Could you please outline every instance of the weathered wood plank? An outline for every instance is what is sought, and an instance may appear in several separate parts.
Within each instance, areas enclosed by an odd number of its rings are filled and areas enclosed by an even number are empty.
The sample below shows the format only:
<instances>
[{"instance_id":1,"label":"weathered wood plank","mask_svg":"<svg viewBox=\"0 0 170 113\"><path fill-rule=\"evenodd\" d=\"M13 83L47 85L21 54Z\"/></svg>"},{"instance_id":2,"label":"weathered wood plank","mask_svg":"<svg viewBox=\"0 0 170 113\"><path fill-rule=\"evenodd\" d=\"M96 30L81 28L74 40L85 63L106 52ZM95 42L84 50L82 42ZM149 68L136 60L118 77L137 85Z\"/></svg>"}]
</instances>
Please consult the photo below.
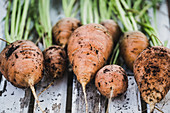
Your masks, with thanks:
<instances>
[{"instance_id":1,"label":"weathered wood plank","mask_svg":"<svg viewBox=\"0 0 170 113\"><path fill-rule=\"evenodd\" d=\"M105 113L105 104L107 99L104 97L98 92L96 87L95 86L94 82L93 81L95 80L92 81L86 86L87 98L89 109L89 113ZM75 76L73 77L73 81L72 98L72 113L85 113L85 103L84 96L81 85L80 84L77 80Z\"/></svg>"},{"instance_id":2,"label":"weathered wood plank","mask_svg":"<svg viewBox=\"0 0 170 113\"><path fill-rule=\"evenodd\" d=\"M2 81L0 87L0 89L4 89L0 91L0 113L12 113L10 112L17 113L28 113L29 109L29 104L31 95L30 90L29 88L25 89L22 89L14 87L11 83L7 82L5 78L3 77L2 76Z\"/></svg>"},{"instance_id":3,"label":"weathered wood plank","mask_svg":"<svg viewBox=\"0 0 170 113\"><path fill-rule=\"evenodd\" d=\"M125 93L119 97L117 98L112 99L111 103L109 107L109 113L141 113L141 105L140 96L135 80L133 76L128 76L128 88L126 92L127 93Z\"/></svg>"},{"instance_id":4,"label":"weathered wood plank","mask_svg":"<svg viewBox=\"0 0 170 113\"><path fill-rule=\"evenodd\" d=\"M60 78L55 80L53 85L50 88L45 91L39 96L39 100L42 108L48 113L65 113L66 109L67 92L67 83L68 73L66 72L63 77L64 78ZM48 84L53 80L51 79L44 78L41 82L42 83L37 84L37 86L36 93L39 94L44 88L48 86ZM35 109L35 112L37 113L41 113L40 109L38 108L36 103L34 104L35 106L34 105Z\"/></svg>"},{"instance_id":5,"label":"weathered wood plank","mask_svg":"<svg viewBox=\"0 0 170 113\"><path fill-rule=\"evenodd\" d=\"M159 10L157 10L157 25L159 37L159 39L163 42L167 40L168 40L168 46L166 47L170 48L170 22L169 24L170 20L168 16L168 8L166 2L166 0L163 0L163 3L161 5Z\"/></svg>"}]
</instances>

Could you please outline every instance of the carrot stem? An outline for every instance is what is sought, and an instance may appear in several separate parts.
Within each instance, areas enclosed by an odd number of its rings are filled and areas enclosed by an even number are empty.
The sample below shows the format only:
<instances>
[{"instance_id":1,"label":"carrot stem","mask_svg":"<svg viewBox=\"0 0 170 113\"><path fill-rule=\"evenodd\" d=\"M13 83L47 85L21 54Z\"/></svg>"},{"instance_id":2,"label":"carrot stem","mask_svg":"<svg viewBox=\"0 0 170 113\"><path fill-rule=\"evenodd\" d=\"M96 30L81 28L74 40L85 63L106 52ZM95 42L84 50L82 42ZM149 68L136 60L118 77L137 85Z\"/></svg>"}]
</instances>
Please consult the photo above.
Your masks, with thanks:
<instances>
[{"instance_id":1,"label":"carrot stem","mask_svg":"<svg viewBox=\"0 0 170 113\"><path fill-rule=\"evenodd\" d=\"M28 12L29 0L24 0L24 6L22 15L21 20L19 32L17 36L18 37L20 37L17 39L21 40L23 36L24 32L23 34L26 21L27 13Z\"/></svg>"},{"instance_id":2,"label":"carrot stem","mask_svg":"<svg viewBox=\"0 0 170 113\"><path fill-rule=\"evenodd\" d=\"M43 39L43 42L44 48L47 48L52 45L52 30L50 18L50 1L48 0L39 0L38 3L38 13L39 17L35 16L37 15L35 12L34 16L35 14L34 20L35 18L34 22L35 20L35 27L37 32L39 36L39 37ZM35 4L35 0L32 0L32 5L33 3L34 7L36 7ZM33 11L36 12L36 11L37 10Z\"/></svg>"},{"instance_id":3,"label":"carrot stem","mask_svg":"<svg viewBox=\"0 0 170 113\"><path fill-rule=\"evenodd\" d=\"M21 5L21 1L20 0L17 2L19 2L18 6L18 10L16 11L18 11L17 16L15 30L15 35L14 36L16 37L19 31L19 26L20 22L19 24L21 17L21 7L22 9Z\"/></svg>"},{"instance_id":4,"label":"carrot stem","mask_svg":"<svg viewBox=\"0 0 170 113\"><path fill-rule=\"evenodd\" d=\"M9 18L11 5L11 1L8 2L7 14L5 20L5 33L6 39L8 42L12 42L11 38L10 40L9 29Z\"/></svg>"},{"instance_id":5,"label":"carrot stem","mask_svg":"<svg viewBox=\"0 0 170 113\"><path fill-rule=\"evenodd\" d=\"M80 0L80 12L81 20L83 25L91 23L96 23L98 24L101 20L108 19L109 19L111 14L111 9L110 11L107 7L107 0L98 0L100 1L96 0Z\"/></svg>"},{"instance_id":6,"label":"carrot stem","mask_svg":"<svg viewBox=\"0 0 170 113\"><path fill-rule=\"evenodd\" d=\"M68 17L75 17L72 15L77 15L73 13L74 4L76 3L76 0L62 0L62 4L65 16Z\"/></svg>"},{"instance_id":7,"label":"carrot stem","mask_svg":"<svg viewBox=\"0 0 170 113\"><path fill-rule=\"evenodd\" d=\"M15 24L15 20L16 14L17 4L18 0L14 0L13 3L12 15L11 20L11 35L12 37L10 38L15 39L14 32Z\"/></svg>"},{"instance_id":8,"label":"carrot stem","mask_svg":"<svg viewBox=\"0 0 170 113\"><path fill-rule=\"evenodd\" d=\"M119 0L112 0L113 4L113 6L117 12L118 17L121 21L124 26L124 30L121 30L125 32L126 31L133 31L133 28L131 23L129 19L126 15L126 12L123 8Z\"/></svg>"},{"instance_id":9,"label":"carrot stem","mask_svg":"<svg viewBox=\"0 0 170 113\"><path fill-rule=\"evenodd\" d=\"M7 14L5 20L5 32L6 40L9 42L14 42L14 41L23 39L27 40L28 38L29 26L27 26L27 27L26 36L24 32L25 24L29 25L28 24L26 20L27 15L29 6L29 0L24 0L23 3L23 10L22 8L21 1L19 0L12 0L14 1L9 0L8 3L9 4L8 7ZM9 22L10 12L12 9L11 20L10 25L11 23L10 33L9 30ZM13 1L12 8L11 10L11 4Z\"/></svg>"},{"instance_id":10,"label":"carrot stem","mask_svg":"<svg viewBox=\"0 0 170 113\"><path fill-rule=\"evenodd\" d=\"M139 0L135 1L135 2L133 6L134 7L132 8L137 10L139 7L142 1L143 0Z\"/></svg>"},{"instance_id":11,"label":"carrot stem","mask_svg":"<svg viewBox=\"0 0 170 113\"><path fill-rule=\"evenodd\" d=\"M128 13L129 17L128 19L130 20L133 30L136 31L138 30L136 21L135 20L131 12ZM130 8L126 3L124 0L120 0L120 1L127 11L127 9L131 9ZM128 0L128 1L129 1L130 0ZM131 3L130 2L130 4L131 4Z\"/></svg>"},{"instance_id":12,"label":"carrot stem","mask_svg":"<svg viewBox=\"0 0 170 113\"><path fill-rule=\"evenodd\" d=\"M112 64L116 64L119 54L120 52L118 47L118 51L117 49L116 54Z\"/></svg>"},{"instance_id":13,"label":"carrot stem","mask_svg":"<svg viewBox=\"0 0 170 113\"><path fill-rule=\"evenodd\" d=\"M161 1L157 0L154 0L151 2L146 1L143 3L141 3L142 7L141 5L141 9L139 9L139 11L142 10L138 16L139 16L140 20L140 22L138 22L146 33L148 34L151 40L151 43L149 43L153 46L161 46L163 45L161 41L159 40L157 31L156 22L156 4ZM148 14L147 10L152 7L153 8L153 12L154 16L153 20L154 20L155 27L152 27L151 23L151 19Z\"/></svg>"},{"instance_id":14,"label":"carrot stem","mask_svg":"<svg viewBox=\"0 0 170 113\"><path fill-rule=\"evenodd\" d=\"M26 28L24 38L24 40L27 40L29 32L30 25L31 21L31 19L32 18L28 17L27 24L26 23Z\"/></svg>"},{"instance_id":15,"label":"carrot stem","mask_svg":"<svg viewBox=\"0 0 170 113\"><path fill-rule=\"evenodd\" d=\"M120 51L119 48L119 43L117 43L115 49L113 51L112 58L111 56L110 64L116 64Z\"/></svg>"},{"instance_id":16,"label":"carrot stem","mask_svg":"<svg viewBox=\"0 0 170 113\"><path fill-rule=\"evenodd\" d=\"M87 0L88 2L87 1L88 6L87 10L88 8L88 15L89 15L88 19L89 19L88 23L94 23L93 18L94 18L93 15L93 10L92 12L93 8L92 10L92 4L93 4L91 0Z\"/></svg>"},{"instance_id":17,"label":"carrot stem","mask_svg":"<svg viewBox=\"0 0 170 113\"><path fill-rule=\"evenodd\" d=\"M110 12L108 12L107 3L109 1L105 0L99 0L99 4L100 16L100 18L101 16L100 21L102 21L106 19L110 19Z\"/></svg>"},{"instance_id":18,"label":"carrot stem","mask_svg":"<svg viewBox=\"0 0 170 113\"><path fill-rule=\"evenodd\" d=\"M164 46L167 47L168 41L167 39L164 43Z\"/></svg>"},{"instance_id":19,"label":"carrot stem","mask_svg":"<svg viewBox=\"0 0 170 113\"><path fill-rule=\"evenodd\" d=\"M97 0L95 0L93 6L94 10L93 8L94 12L94 23L99 23L99 16L97 4Z\"/></svg>"},{"instance_id":20,"label":"carrot stem","mask_svg":"<svg viewBox=\"0 0 170 113\"><path fill-rule=\"evenodd\" d=\"M88 23L88 16L87 18L88 14L87 11L88 7L88 3L87 5L88 1L86 0L80 0L80 7L81 13L80 13L82 24L84 24L84 25Z\"/></svg>"},{"instance_id":21,"label":"carrot stem","mask_svg":"<svg viewBox=\"0 0 170 113\"><path fill-rule=\"evenodd\" d=\"M152 5L153 4L148 4L140 11L138 16L139 16L140 19Z\"/></svg>"}]
</instances>

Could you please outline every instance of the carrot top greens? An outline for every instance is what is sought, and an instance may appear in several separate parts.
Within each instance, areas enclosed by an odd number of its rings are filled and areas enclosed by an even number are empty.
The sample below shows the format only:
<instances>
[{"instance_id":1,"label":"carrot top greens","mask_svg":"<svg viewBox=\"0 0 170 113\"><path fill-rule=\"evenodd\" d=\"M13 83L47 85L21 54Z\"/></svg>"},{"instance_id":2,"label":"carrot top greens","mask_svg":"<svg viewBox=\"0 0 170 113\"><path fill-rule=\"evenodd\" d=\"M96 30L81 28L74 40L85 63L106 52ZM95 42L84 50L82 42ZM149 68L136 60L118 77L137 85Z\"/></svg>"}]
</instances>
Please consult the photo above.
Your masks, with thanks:
<instances>
[{"instance_id":1,"label":"carrot top greens","mask_svg":"<svg viewBox=\"0 0 170 113\"><path fill-rule=\"evenodd\" d=\"M119 0L111 0L112 4L111 6L113 7L112 10L116 15L123 25L122 31L124 32L129 31L136 31L138 30L137 21L136 23L135 18L132 13L133 12L128 12L127 10L132 8L131 5L128 4L131 4L131 1Z\"/></svg>"},{"instance_id":2,"label":"carrot top greens","mask_svg":"<svg viewBox=\"0 0 170 113\"><path fill-rule=\"evenodd\" d=\"M93 23L98 23L104 20L114 18L114 16L112 14L111 5L111 1L105 0L80 0L80 16L81 20L84 25L86 24Z\"/></svg>"},{"instance_id":3,"label":"carrot top greens","mask_svg":"<svg viewBox=\"0 0 170 113\"><path fill-rule=\"evenodd\" d=\"M34 9L37 4L38 9L38 13L35 13L34 16L35 27L39 37L40 40L41 38L44 46L44 48L47 48L52 45L52 30L50 18L50 10L49 12L50 8L50 1L48 0L42 0L34 1L36 0L31 0L32 5L34 5Z\"/></svg>"},{"instance_id":4,"label":"carrot top greens","mask_svg":"<svg viewBox=\"0 0 170 113\"><path fill-rule=\"evenodd\" d=\"M139 23L137 24L141 25L142 29L149 37L151 41L150 44L154 46L158 46L162 45L162 42L159 40L158 35L157 29L156 18L156 10L158 3L160 3L161 0L152 0L152 2L146 1L143 3L141 3L141 8L140 6L138 10L136 9L134 9L138 11L138 12L143 9L143 15L142 13L139 19L141 20L137 22ZM150 8L154 9L153 10L153 11L154 18L152 18L154 19L150 18L148 11L146 11ZM154 25L155 25L153 28L151 21L154 21ZM167 44L163 45L166 46L166 45Z\"/></svg>"},{"instance_id":5,"label":"carrot top greens","mask_svg":"<svg viewBox=\"0 0 170 113\"><path fill-rule=\"evenodd\" d=\"M80 13L81 21L83 25L90 23L99 23L99 15L97 9L98 8L97 5L97 0L91 1L93 0L80 0Z\"/></svg>"},{"instance_id":6,"label":"carrot top greens","mask_svg":"<svg viewBox=\"0 0 170 113\"><path fill-rule=\"evenodd\" d=\"M28 15L29 3L29 0L24 0L22 5L20 0L13 0L13 2L10 0L8 1L8 5L7 14L5 20L5 32L6 40L11 43L11 42L15 42L14 41L23 39L26 40L28 39L28 36L30 31L29 27L30 28L31 19ZM9 19L9 18L11 18L10 22ZM9 25L11 25L10 29L9 26ZM13 11L12 12L12 13L9 12ZM11 8L12 6L12 10ZM28 16L28 19L27 17Z\"/></svg>"},{"instance_id":7,"label":"carrot top greens","mask_svg":"<svg viewBox=\"0 0 170 113\"><path fill-rule=\"evenodd\" d=\"M149 1L145 0L146 1L138 0L126 0L128 1L122 0L111 0L113 8L112 9L113 11L116 15L123 25L122 31L126 32L127 31L132 31L139 30L141 26L141 30L142 30L148 35L151 40L150 44L155 46L162 45L159 39L158 38L157 28L156 21L156 11L157 5L163 0L153 0ZM154 25L154 28L151 24L151 17L149 15L148 10L152 8L153 10L154 17L153 19L155 27ZM138 25L139 23L140 27Z\"/></svg>"},{"instance_id":8,"label":"carrot top greens","mask_svg":"<svg viewBox=\"0 0 170 113\"><path fill-rule=\"evenodd\" d=\"M75 17L77 15L78 11L78 5L76 1L77 0L62 0L62 4L65 16L68 17Z\"/></svg>"}]
</instances>

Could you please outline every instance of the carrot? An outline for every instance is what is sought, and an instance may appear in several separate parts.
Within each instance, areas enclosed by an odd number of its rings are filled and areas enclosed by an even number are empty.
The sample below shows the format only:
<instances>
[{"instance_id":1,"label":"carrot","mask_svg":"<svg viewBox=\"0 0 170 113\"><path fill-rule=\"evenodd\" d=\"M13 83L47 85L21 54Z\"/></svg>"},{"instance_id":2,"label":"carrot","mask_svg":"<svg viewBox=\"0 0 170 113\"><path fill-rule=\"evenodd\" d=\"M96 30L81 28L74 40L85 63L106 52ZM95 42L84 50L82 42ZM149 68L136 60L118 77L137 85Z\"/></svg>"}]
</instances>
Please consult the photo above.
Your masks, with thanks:
<instances>
[{"instance_id":1,"label":"carrot","mask_svg":"<svg viewBox=\"0 0 170 113\"><path fill-rule=\"evenodd\" d=\"M156 103L160 102L165 96L168 92L170 88L170 78L169 74L170 70L169 64L170 60L170 49L169 49L165 47L157 46L152 46L154 47L150 47L143 51L137 58L134 64L134 73L135 79L137 83L139 90L144 101L150 105L150 112L153 112L154 108Z\"/></svg>"},{"instance_id":2,"label":"carrot","mask_svg":"<svg viewBox=\"0 0 170 113\"><path fill-rule=\"evenodd\" d=\"M122 94L126 92L128 85L128 80L125 70L121 67L117 65L113 64L111 65L107 65L100 69L97 73L95 79L95 85L101 94L109 99L106 112L108 113L109 110L108 109L112 98L115 98L122 95Z\"/></svg>"},{"instance_id":3,"label":"carrot","mask_svg":"<svg viewBox=\"0 0 170 113\"><path fill-rule=\"evenodd\" d=\"M41 91L38 95L38 96L44 92L46 90L53 84L55 79L58 78L62 77L66 69L66 54L65 50L61 47L57 45L52 45L52 29L50 20L49 9L50 1L45 0L42 0L38 1L38 12L37 16L34 17L34 23L37 33L39 36L40 39L41 37L43 42L44 48L46 50L43 50L44 62L45 75L46 73L47 75L47 77L52 78L52 80L46 88ZM35 0L32 0L33 4L33 7L37 7L35 6L37 5ZM64 28L65 25L63 25L58 28ZM42 6L44 9L46 10L42 10ZM67 20L69 21L69 17ZM35 10L34 12L36 12Z\"/></svg>"},{"instance_id":4,"label":"carrot","mask_svg":"<svg viewBox=\"0 0 170 113\"><path fill-rule=\"evenodd\" d=\"M87 24L76 29L71 36L68 43L68 48L67 48L69 60L72 66L74 72L77 77L77 79L80 83L82 85L84 94L85 95L85 99L86 101L86 97L85 88L86 86L94 76L98 70L102 67L108 58L111 52L113 45L112 37L109 34L106 28L101 25L97 24ZM88 111L87 100L86 102L86 112Z\"/></svg>"},{"instance_id":5,"label":"carrot","mask_svg":"<svg viewBox=\"0 0 170 113\"><path fill-rule=\"evenodd\" d=\"M128 81L127 76L125 70L121 67L115 64L118 62L119 50L119 44L118 42L113 51L112 56L110 60L110 65L107 65L100 69L97 73L95 79L95 85L101 94L109 99L106 111L106 113L110 112L109 111L108 107L109 108L111 101L112 98L116 98L118 96L122 95L127 89L128 85Z\"/></svg>"},{"instance_id":6,"label":"carrot","mask_svg":"<svg viewBox=\"0 0 170 113\"><path fill-rule=\"evenodd\" d=\"M62 76L64 73L66 66L66 55L65 50L61 47L57 45L52 45L52 28L50 20L49 10L50 1L42 0L40 0L38 3L38 9L39 7L38 14L40 18L36 17L35 20L35 25L39 26L40 27L36 27L37 32L40 38L43 38L44 42L43 42L45 49L44 51L43 49L44 62L45 70L48 75L54 78L58 78ZM37 1L33 0L34 2L34 7L36 6L36 2ZM42 11L42 6L45 10ZM68 20L69 22L69 18L64 21ZM65 27L61 26L59 27L63 27L63 28ZM40 23L37 22L40 21ZM40 28L42 29L39 29Z\"/></svg>"},{"instance_id":7,"label":"carrot","mask_svg":"<svg viewBox=\"0 0 170 113\"><path fill-rule=\"evenodd\" d=\"M158 35L156 28L152 27L151 24L152 19L151 19L149 14L147 12L143 11L143 15L140 16L141 22L138 22L141 26L144 31L150 38L150 45L152 45L152 47L150 47L145 50L141 53L140 54L135 61L134 64L133 68L135 79L137 83L139 90L144 101L149 104L150 108L150 113L154 113L153 112L155 108L155 104L160 102L165 96L169 90L170 88L170 69L169 65L170 59L170 49L166 47L163 47L163 45L159 39L157 33ZM156 11L155 13L156 8L154 4L152 3L145 2L140 5L145 9L147 9L151 7L152 6L154 13L152 14L156 15ZM155 24L156 22L156 16L154 16ZM157 4L158 1L153 2ZM160 110L159 110L159 111L163 112Z\"/></svg>"},{"instance_id":8,"label":"carrot","mask_svg":"<svg viewBox=\"0 0 170 113\"><path fill-rule=\"evenodd\" d=\"M65 50L61 47L56 45L52 45L54 46L51 46L44 50L43 53L44 58L45 72L47 73L48 77L52 77L53 79L53 80L46 88L41 91L38 95L39 96L50 87L51 87L51 85L55 82L53 81L57 78L61 78L63 75L66 69L66 55Z\"/></svg>"},{"instance_id":9,"label":"carrot","mask_svg":"<svg viewBox=\"0 0 170 113\"><path fill-rule=\"evenodd\" d=\"M75 72L78 76L77 78L80 83L84 82L87 84L91 79L91 75L93 79L93 77L95 73L98 68L96 67L102 67L109 56L111 52L113 44L112 39L108 33L108 32L103 26L96 24L88 24L75 30L70 38L68 45L68 54L70 62L73 66L74 73ZM84 64L85 62L89 63L87 62L91 63L92 61L94 62L93 65L90 65L95 69L91 69L91 67L90 66L86 67L89 69L82 68L82 69L79 67L84 67L84 65L80 66L82 65L80 63ZM87 70L86 73L88 73L83 75L82 76L83 72L84 71ZM90 59L88 62L88 59L83 59L85 58L89 58ZM80 77L79 75L82 75ZM82 54L79 54L80 53ZM82 70L79 70L80 69Z\"/></svg>"},{"instance_id":10,"label":"carrot","mask_svg":"<svg viewBox=\"0 0 170 113\"><path fill-rule=\"evenodd\" d=\"M81 26L81 22L78 20L74 18L66 17L68 18L64 18L59 21L54 25L52 29L53 39L53 44L56 44L62 46L64 48L65 48L68 42L68 40L70 36L74 30Z\"/></svg>"},{"instance_id":11,"label":"carrot","mask_svg":"<svg viewBox=\"0 0 170 113\"><path fill-rule=\"evenodd\" d=\"M141 52L149 46L149 42L145 35L142 33L138 31L138 27L134 17L132 13L133 12L128 12L127 10L132 8L131 4L130 6L129 6L126 1L120 0L113 0L112 4L113 6L113 10L120 20L122 22L123 26L122 30L124 33L124 34L121 39L119 46L120 46L120 53L129 69L133 70L133 63L136 58L139 54ZM126 15L128 16L125 16Z\"/></svg>"},{"instance_id":12,"label":"carrot","mask_svg":"<svg viewBox=\"0 0 170 113\"><path fill-rule=\"evenodd\" d=\"M118 96L122 94L127 90L128 82L127 76L124 70L124 69L117 65L115 65L116 63L119 52L118 48L119 44L118 45L117 43L119 39L121 34L121 30L119 26L115 21L110 19L112 15L111 6L111 1L107 1L109 2L107 4L106 1L99 0L99 6L100 16L102 21L100 24L104 26L108 31L109 33L112 37L114 44L117 44L115 47L110 63L110 65L107 65L101 68L97 73L95 79L95 84L100 93L108 98L110 98L109 101L110 101L110 99ZM109 105L109 103L111 102L108 102L108 107ZM108 12L108 16L107 14L106 12ZM106 19L107 17L108 19ZM107 7L108 6L110 7Z\"/></svg>"},{"instance_id":13,"label":"carrot","mask_svg":"<svg viewBox=\"0 0 170 113\"><path fill-rule=\"evenodd\" d=\"M106 1L100 0L92 0L94 1L88 0L80 0L80 12L81 20L84 26L84 29L81 29L82 33L77 32L73 32L78 36L71 35L75 37L76 37L75 41L73 37L69 42L74 41L78 42L73 42L75 46L70 46L68 47L68 51L72 50L73 52L70 54L68 53L73 65L73 70L76 75L78 80L82 85L85 98L86 108L86 113L88 112L88 108L86 96L85 87L88 82L92 79L98 70L102 67L103 67L104 63L107 59L110 54L111 51L113 46L113 42L117 43L116 42L119 37L120 33L117 32L120 30L118 25L112 20L105 20L111 18L112 11L109 9L112 7L107 8L107 6L111 3ZM102 37L106 37L96 33L96 29L108 29L103 31L107 33L106 34L111 36L110 45L108 40L104 39L101 40ZM93 26L92 26L93 25L97 26L94 28L96 28L94 33L90 31ZM104 21L101 24L107 28L103 28L98 25L100 21ZM86 59L90 61L83 61L84 57L88 57ZM98 59L94 58L96 50L96 57L98 57ZM86 75L81 76L83 75L80 73L86 73ZM88 24L90 23L96 23L98 24ZM83 37L79 39L78 39L76 38L78 37ZM82 54L81 58L78 54ZM86 28L90 26L91 28ZM93 52L89 51L89 47L91 51ZM82 63L84 64L80 63L79 62L84 62ZM87 39L87 35L89 35L88 37ZM85 79L84 81L83 83L83 79ZM77 67L78 62L79 64ZM101 53L98 52L101 51ZM75 64L76 61L76 66Z\"/></svg>"},{"instance_id":14,"label":"carrot","mask_svg":"<svg viewBox=\"0 0 170 113\"><path fill-rule=\"evenodd\" d=\"M62 76L64 73L66 66L66 54L64 50L64 48L63 50L60 46L54 45L52 46L51 46L43 51L44 58L45 62L44 60L44 65L46 65L45 69L47 70L48 74L54 78L57 78L62 77Z\"/></svg>"},{"instance_id":15,"label":"carrot","mask_svg":"<svg viewBox=\"0 0 170 113\"><path fill-rule=\"evenodd\" d=\"M110 98L110 94L111 90L113 90L113 94L112 94L111 98L114 98L121 95L127 90L128 84L128 80L125 70L121 67L117 65L113 65L115 64L111 65L107 65L100 69L97 73L95 79L95 84L97 88L100 92L100 93L108 98Z\"/></svg>"},{"instance_id":16,"label":"carrot","mask_svg":"<svg viewBox=\"0 0 170 113\"><path fill-rule=\"evenodd\" d=\"M117 65L116 66L117 57L119 53L118 50L119 52L117 45L116 46L113 53L110 63L110 65L107 65L101 68L97 73L95 79L95 84L100 93L104 96L108 98L114 98L122 94L127 90L128 82L127 76L125 70L121 67ZM101 16L104 21L103 20L100 24L104 26L108 31L112 37L114 44L118 44L117 43L120 38L121 32L121 30L119 26L114 20L108 19L105 20L103 16L106 16L102 10L101 6L100 8L101 14L102 14ZM109 11L110 7L107 8L109 9L104 8L104 11ZM105 3L102 1L98 2L101 3ZM109 2L108 6L110 4ZM106 2L105 4L107 4ZM110 15L111 17L111 14ZM109 103L108 104L109 106Z\"/></svg>"},{"instance_id":17,"label":"carrot","mask_svg":"<svg viewBox=\"0 0 170 113\"><path fill-rule=\"evenodd\" d=\"M100 23L100 24L104 26L105 28L106 26L106 28L109 32L112 37L115 44L117 43L119 39L121 34L121 30L119 26L114 20L108 19L103 21Z\"/></svg>"},{"instance_id":18,"label":"carrot","mask_svg":"<svg viewBox=\"0 0 170 113\"><path fill-rule=\"evenodd\" d=\"M125 32L123 36L121 41L120 42L120 51L121 55L123 58L125 62L129 69L133 70L133 64L135 60L139 54L140 53L149 46L149 42L147 38L142 32L138 31L133 31L129 32Z\"/></svg>"},{"instance_id":19,"label":"carrot","mask_svg":"<svg viewBox=\"0 0 170 113\"><path fill-rule=\"evenodd\" d=\"M54 25L52 29L52 33L53 37L52 36L53 44L56 44L64 48L67 48L67 45L69 38L74 30L81 26L82 25L80 21L74 17L77 15L78 11L78 7L77 7L78 5L76 1L77 0L62 0L62 6L65 16L66 17L60 20Z\"/></svg>"},{"instance_id":20,"label":"carrot","mask_svg":"<svg viewBox=\"0 0 170 113\"><path fill-rule=\"evenodd\" d=\"M24 0L22 5L20 0L15 0L11 1L8 1L8 7L7 14L5 20L5 35L7 42L8 46L0 53L0 70L3 74L5 78L15 86L21 88L30 87L37 103L40 108L41 111L44 112L43 111L39 103L37 96L35 92L34 85L38 83L42 78L43 66L43 55L39 48L32 42L28 40L30 29L31 18L29 15L30 12L29 7L29 0ZM9 25L10 23L10 27L9 29ZM11 9L12 6L12 11ZM9 12L11 11L12 13Z\"/></svg>"},{"instance_id":21,"label":"carrot","mask_svg":"<svg viewBox=\"0 0 170 113\"><path fill-rule=\"evenodd\" d=\"M18 40L5 47L3 51L0 54L0 70L6 79L10 82L15 86L21 88L30 87L35 98L41 110L43 111L41 107L40 106L35 90L33 86L39 82L42 78L43 70L43 55L41 51L33 42L26 40Z\"/></svg>"}]
</instances>

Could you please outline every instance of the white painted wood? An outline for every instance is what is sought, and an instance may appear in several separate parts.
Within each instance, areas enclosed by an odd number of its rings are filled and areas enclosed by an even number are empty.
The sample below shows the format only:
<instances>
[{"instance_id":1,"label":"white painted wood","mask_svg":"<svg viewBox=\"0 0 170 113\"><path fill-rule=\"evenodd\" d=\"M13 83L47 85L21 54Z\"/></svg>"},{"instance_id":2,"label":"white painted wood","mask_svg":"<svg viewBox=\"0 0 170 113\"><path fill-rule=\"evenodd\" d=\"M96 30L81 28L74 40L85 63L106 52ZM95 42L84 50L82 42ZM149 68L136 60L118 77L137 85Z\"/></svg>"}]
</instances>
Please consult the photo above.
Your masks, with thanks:
<instances>
[{"instance_id":1,"label":"white painted wood","mask_svg":"<svg viewBox=\"0 0 170 113\"><path fill-rule=\"evenodd\" d=\"M170 22L169 24L170 20L168 16L168 8L166 2L166 0L164 0L162 5L160 6L160 10L157 11L157 22L159 37L159 39L163 42L167 40L168 40L168 46L166 47L170 48Z\"/></svg>"},{"instance_id":2,"label":"white painted wood","mask_svg":"<svg viewBox=\"0 0 170 113\"><path fill-rule=\"evenodd\" d=\"M119 97L115 98L113 98L111 103L109 107L109 113L141 113L141 105L140 96L135 80L133 76L128 76L128 88L126 92L127 93L125 93Z\"/></svg>"},{"instance_id":3,"label":"white painted wood","mask_svg":"<svg viewBox=\"0 0 170 113\"><path fill-rule=\"evenodd\" d=\"M29 104L31 95L30 90L29 88L25 89L22 89L14 87L11 83L7 82L5 78L3 77L2 76L2 81L0 85L0 89L4 89L0 91L0 113L28 113L29 108Z\"/></svg>"},{"instance_id":4,"label":"white painted wood","mask_svg":"<svg viewBox=\"0 0 170 113\"><path fill-rule=\"evenodd\" d=\"M168 40L169 42L168 41L168 46L166 47L170 48L170 25L169 21L170 22L168 15L168 8L166 2L166 0L163 0L163 1L160 6L159 10L157 10L156 14L157 26L156 24L158 33L158 37L162 42L163 44L164 42L164 41ZM149 14L153 20L153 11L151 8L149 11ZM153 27L154 25L154 21L151 21L152 25Z\"/></svg>"},{"instance_id":5,"label":"white painted wood","mask_svg":"<svg viewBox=\"0 0 170 113\"><path fill-rule=\"evenodd\" d=\"M89 109L89 113L105 113L105 104L107 99L100 94L97 90L97 88L96 88L94 83L91 81L88 85L87 83L86 89L87 95L87 99L89 108L87 109ZM74 74L73 82L72 97L72 113L85 113L85 103L84 96L81 85L80 84L77 80Z\"/></svg>"},{"instance_id":6,"label":"white painted wood","mask_svg":"<svg viewBox=\"0 0 170 113\"><path fill-rule=\"evenodd\" d=\"M65 113L66 109L67 92L67 80L68 76L67 71L62 78L55 79L54 83L50 88L45 91L39 96L39 100L42 108L48 113ZM36 93L39 94L39 92L43 90L44 88L48 86L48 84L53 80L45 77L42 81L41 83L37 84L37 88ZM34 106L35 104L35 109L36 113L41 113L40 109L39 108L35 102Z\"/></svg>"}]
</instances>

